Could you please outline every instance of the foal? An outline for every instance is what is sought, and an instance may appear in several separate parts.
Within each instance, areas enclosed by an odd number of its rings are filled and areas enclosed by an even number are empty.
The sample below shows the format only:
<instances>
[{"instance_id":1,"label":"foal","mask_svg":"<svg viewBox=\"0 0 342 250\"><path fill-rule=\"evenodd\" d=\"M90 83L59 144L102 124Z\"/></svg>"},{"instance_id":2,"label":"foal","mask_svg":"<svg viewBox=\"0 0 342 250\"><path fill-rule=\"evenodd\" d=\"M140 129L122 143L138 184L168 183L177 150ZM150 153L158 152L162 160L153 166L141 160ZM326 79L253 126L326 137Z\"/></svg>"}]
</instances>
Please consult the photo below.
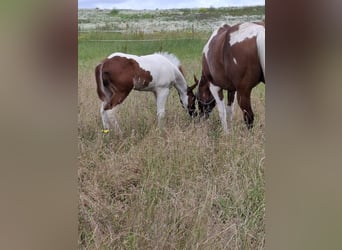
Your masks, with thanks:
<instances>
[{"instance_id":1,"label":"foal","mask_svg":"<svg viewBox=\"0 0 342 250\"><path fill-rule=\"evenodd\" d=\"M199 82L195 77L195 83L199 83L197 97L201 116L208 116L217 102L219 114L224 132L228 133L233 112L232 105L234 101L234 96L237 91L238 104L243 112L244 120L248 128L252 128L254 117L250 101L250 95L253 88L260 82L265 82L265 24L262 22L247 22L231 26L227 25L223 25L213 32L209 40L204 47L202 57L202 73ZM228 110L229 126L227 125L226 116L227 111L224 102L223 90L228 90Z\"/></svg>"},{"instance_id":2,"label":"foal","mask_svg":"<svg viewBox=\"0 0 342 250\"><path fill-rule=\"evenodd\" d=\"M171 87L174 86L178 92L182 106L192 116L196 115L195 106L195 97L191 91L197 86L188 87L181 68L180 62L177 57L172 54L164 53L158 53L142 56L120 53L113 53L96 66L95 73L97 88L97 93L102 102L100 111L104 129L109 130L112 124L121 134L121 130L115 116L115 109L122 103L132 90L145 91L150 91L154 93L156 99L157 109L158 125L162 128L162 121L165 114L165 103Z\"/></svg>"}]
</instances>

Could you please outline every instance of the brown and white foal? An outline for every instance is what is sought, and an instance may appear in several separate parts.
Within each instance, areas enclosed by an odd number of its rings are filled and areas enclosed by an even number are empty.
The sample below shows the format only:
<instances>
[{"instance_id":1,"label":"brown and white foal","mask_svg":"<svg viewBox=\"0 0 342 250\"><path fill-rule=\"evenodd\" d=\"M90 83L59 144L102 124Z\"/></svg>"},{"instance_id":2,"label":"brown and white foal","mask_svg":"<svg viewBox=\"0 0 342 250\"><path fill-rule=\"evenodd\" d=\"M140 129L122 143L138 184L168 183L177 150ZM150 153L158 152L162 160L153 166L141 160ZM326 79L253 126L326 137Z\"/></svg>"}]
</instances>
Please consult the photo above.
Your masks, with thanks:
<instances>
[{"instance_id":1,"label":"brown and white foal","mask_svg":"<svg viewBox=\"0 0 342 250\"><path fill-rule=\"evenodd\" d=\"M115 114L115 109L122 103L132 90L145 91L150 91L154 93L157 105L158 126L162 127L162 121L165 114L165 103L171 87L174 86L178 92L182 105L189 114L191 116L195 115L195 98L191 90L195 88L196 84L191 87L188 87L181 68L180 62L177 57L172 54L164 53L158 53L142 56L120 53L113 53L96 66L95 73L98 95L102 102L100 111L104 129L109 130L112 126L121 133Z\"/></svg>"}]
</instances>

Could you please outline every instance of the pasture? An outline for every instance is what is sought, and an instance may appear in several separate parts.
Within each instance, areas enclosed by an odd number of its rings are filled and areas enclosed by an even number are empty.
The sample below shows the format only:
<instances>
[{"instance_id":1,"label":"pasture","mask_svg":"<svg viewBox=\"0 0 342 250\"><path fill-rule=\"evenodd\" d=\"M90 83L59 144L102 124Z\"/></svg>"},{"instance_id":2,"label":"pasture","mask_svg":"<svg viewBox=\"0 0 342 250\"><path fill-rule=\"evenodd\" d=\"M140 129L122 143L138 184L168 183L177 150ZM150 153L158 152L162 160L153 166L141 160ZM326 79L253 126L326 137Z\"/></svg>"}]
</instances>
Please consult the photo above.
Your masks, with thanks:
<instances>
[{"instance_id":1,"label":"pasture","mask_svg":"<svg viewBox=\"0 0 342 250\"><path fill-rule=\"evenodd\" d=\"M100 101L97 96L94 74L95 66L106 56L116 51L140 55L147 54L162 50L175 54L181 61L188 85L193 84L193 73L199 77L201 69L201 52L212 31L187 32L179 31L144 33L135 32L129 33L101 32L79 33L78 121L79 153L78 181L79 185L79 249L263 249L265 245L265 182L264 178L265 140L265 87L262 83L252 91L252 105L255 115L255 127L249 131L243 122L242 113L236 103L232 126L232 133L227 136L223 134L217 108L212 112L209 120L200 122L196 119L192 120L181 106L177 92L172 88L166 104L165 131L160 131L157 126L156 105L153 93L133 91L118 108L117 116L123 135L103 134L99 111Z\"/></svg>"}]
</instances>

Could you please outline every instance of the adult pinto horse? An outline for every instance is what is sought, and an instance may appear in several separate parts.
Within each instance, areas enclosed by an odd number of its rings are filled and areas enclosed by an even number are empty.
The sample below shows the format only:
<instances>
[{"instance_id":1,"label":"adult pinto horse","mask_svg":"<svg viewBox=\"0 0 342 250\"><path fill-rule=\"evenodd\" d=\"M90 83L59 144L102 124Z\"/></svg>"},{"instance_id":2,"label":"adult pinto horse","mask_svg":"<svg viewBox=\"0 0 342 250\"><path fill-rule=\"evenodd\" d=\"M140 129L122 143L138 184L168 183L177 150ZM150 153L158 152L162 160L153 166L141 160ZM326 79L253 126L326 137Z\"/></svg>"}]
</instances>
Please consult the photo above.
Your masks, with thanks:
<instances>
[{"instance_id":1,"label":"adult pinto horse","mask_svg":"<svg viewBox=\"0 0 342 250\"><path fill-rule=\"evenodd\" d=\"M173 86L177 89L181 103L190 116L196 116L195 97L192 91L196 86L188 87L179 61L175 55L166 53L158 53L142 56L120 53L113 53L96 66L95 73L97 88L97 93L102 103L100 110L104 131L109 131L111 125L121 133L120 127L115 116L115 110L126 98L132 90L145 91L150 91L154 93L157 105L158 126L162 127L162 122L165 112L165 104L171 87Z\"/></svg>"},{"instance_id":2,"label":"adult pinto horse","mask_svg":"<svg viewBox=\"0 0 342 250\"><path fill-rule=\"evenodd\" d=\"M200 115L208 117L213 108L217 105L224 132L228 133L233 113L232 105L236 91L238 103L243 113L244 120L248 128L252 128L253 124L254 116L251 106L250 95L253 88L260 82L265 82L265 26L264 22L247 22L232 26L224 25L215 30L204 47L202 57L202 74L199 82L194 75L195 82L198 86L197 97ZM224 102L223 89L228 91L228 108L227 112ZM226 116L228 110L229 125L227 125Z\"/></svg>"}]
</instances>

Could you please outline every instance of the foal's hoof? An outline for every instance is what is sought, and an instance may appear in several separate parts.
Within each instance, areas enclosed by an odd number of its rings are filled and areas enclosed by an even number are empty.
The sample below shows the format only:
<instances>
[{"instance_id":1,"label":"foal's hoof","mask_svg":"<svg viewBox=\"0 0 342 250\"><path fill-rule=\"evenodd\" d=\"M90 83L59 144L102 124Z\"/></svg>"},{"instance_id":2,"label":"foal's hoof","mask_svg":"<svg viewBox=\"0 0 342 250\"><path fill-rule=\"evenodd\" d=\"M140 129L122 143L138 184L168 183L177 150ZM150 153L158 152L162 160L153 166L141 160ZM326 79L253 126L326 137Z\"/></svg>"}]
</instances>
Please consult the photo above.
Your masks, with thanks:
<instances>
[{"instance_id":1,"label":"foal's hoof","mask_svg":"<svg viewBox=\"0 0 342 250\"><path fill-rule=\"evenodd\" d=\"M104 134L108 134L109 132L109 130L107 129L102 129L102 133Z\"/></svg>"}]
</instances>

